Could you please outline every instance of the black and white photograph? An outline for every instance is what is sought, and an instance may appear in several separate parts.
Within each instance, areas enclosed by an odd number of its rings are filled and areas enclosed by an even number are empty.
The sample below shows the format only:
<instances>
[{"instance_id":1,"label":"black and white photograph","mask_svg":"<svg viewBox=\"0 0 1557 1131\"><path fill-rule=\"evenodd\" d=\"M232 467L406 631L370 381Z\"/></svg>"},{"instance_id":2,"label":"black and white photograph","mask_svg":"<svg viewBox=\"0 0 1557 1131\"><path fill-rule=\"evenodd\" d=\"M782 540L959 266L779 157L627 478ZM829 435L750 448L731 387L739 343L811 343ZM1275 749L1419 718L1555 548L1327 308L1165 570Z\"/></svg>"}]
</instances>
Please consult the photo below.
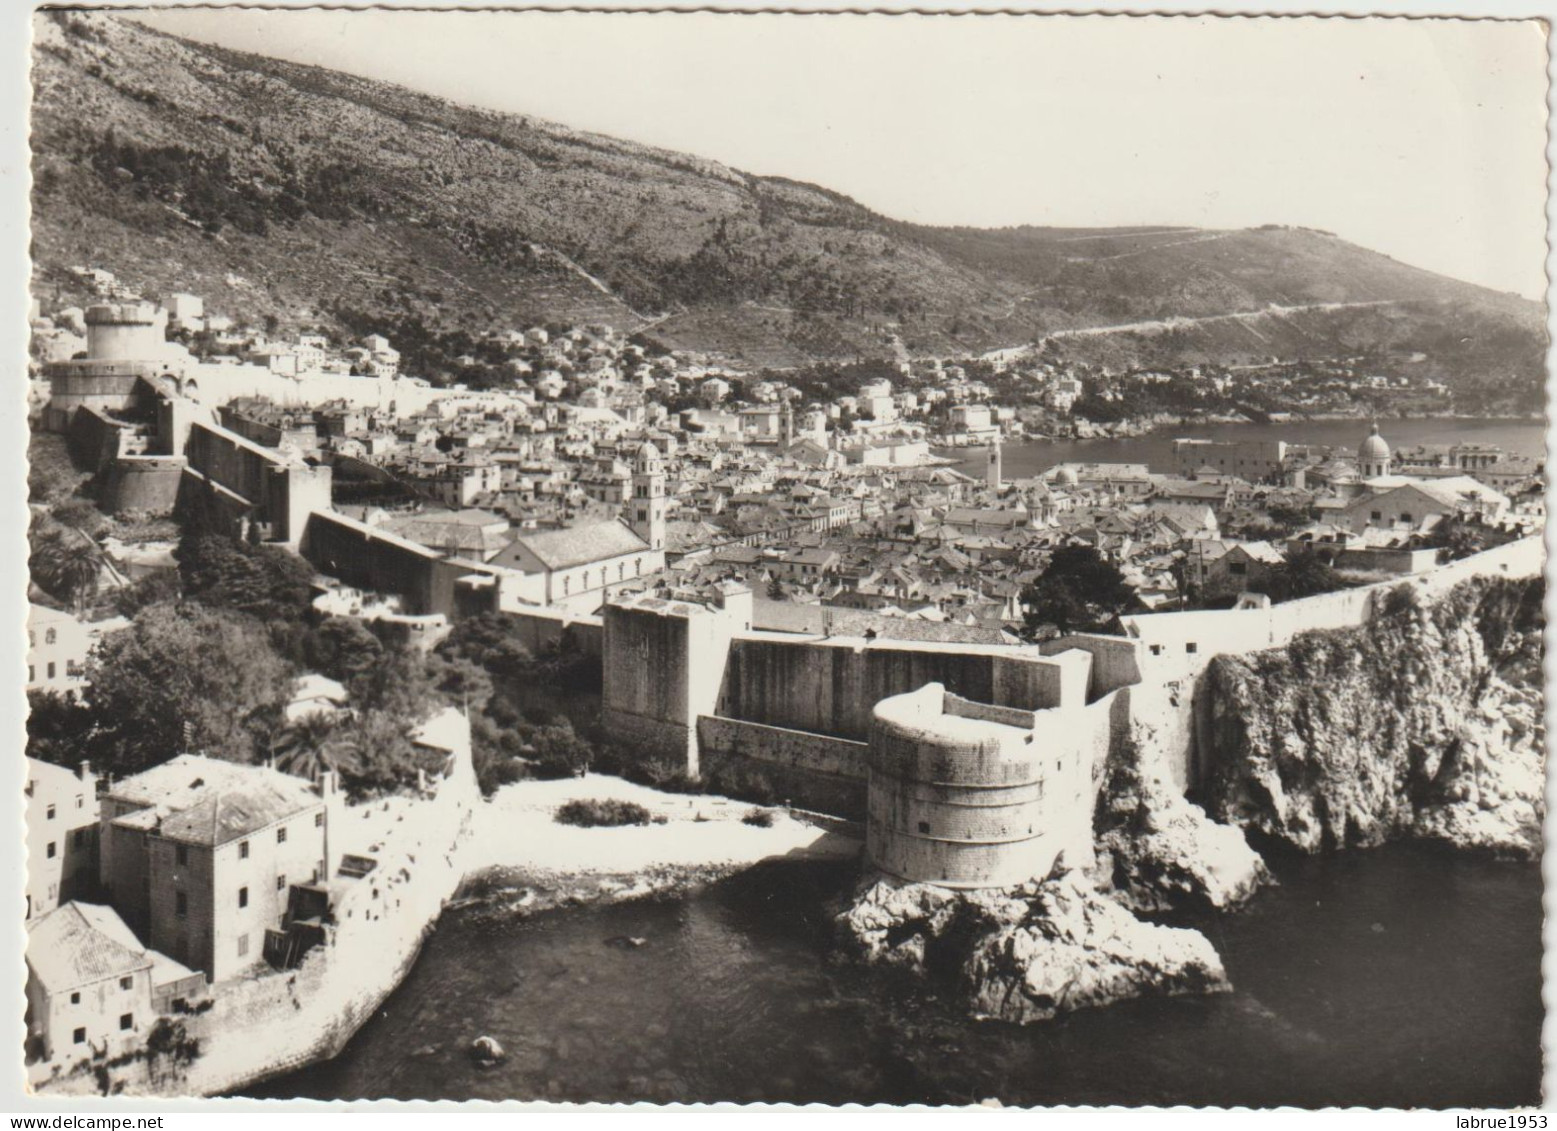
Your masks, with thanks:
<instances>
[{"instance_id":1,"label":"black and white photograph","mask_svg":"<svg viewBox=\"0 0 1557 1131\"><path fill-rule=\"evenodd\" d=\"M14 738L11 909L14 1106L88 1113L153 1100L346 1113L375 1100L536 1105L756 1105L1537 1111L1543 1091L1549 24L1536 17L1115 13L166 5L33 6L24 17L20 166L6 169L17 351L6 358L11 621Z\"/></svg>"}]
</instances>

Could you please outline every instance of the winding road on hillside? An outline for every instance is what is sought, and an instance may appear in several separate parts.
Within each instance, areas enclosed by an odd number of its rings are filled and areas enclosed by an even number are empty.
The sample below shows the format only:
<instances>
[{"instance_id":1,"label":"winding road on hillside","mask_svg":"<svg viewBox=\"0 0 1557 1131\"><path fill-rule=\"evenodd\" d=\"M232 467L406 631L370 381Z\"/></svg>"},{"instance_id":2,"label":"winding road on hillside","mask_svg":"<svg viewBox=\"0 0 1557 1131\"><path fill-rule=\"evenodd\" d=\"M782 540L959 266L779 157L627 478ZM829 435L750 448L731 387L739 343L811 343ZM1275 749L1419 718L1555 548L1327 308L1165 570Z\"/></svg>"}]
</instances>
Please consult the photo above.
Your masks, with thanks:
<instances>
[{"instance_id":1,"label":"winding road on hillside","mask_svg":"<svg viewBox=\"0 0 1557 1131\"><path fill-rule=\"evenodd\" d=\"M1399 305L1400 300L1367 300L1369 301L1291 305L1272 304L1258 310L1194 317L1179 317L1100 326L1072 328L1052 331L1044 336L1044 341L1133 333L1149 334L1193 329L1219 323L1238 323L1257 337L1263 338L1252 324L1262 319L1291 316L1296 314ZM993 361L1010 361L1033 352L1033 345L1001 348L981 355L983 359Z\"/></svg>"}]
</instances>

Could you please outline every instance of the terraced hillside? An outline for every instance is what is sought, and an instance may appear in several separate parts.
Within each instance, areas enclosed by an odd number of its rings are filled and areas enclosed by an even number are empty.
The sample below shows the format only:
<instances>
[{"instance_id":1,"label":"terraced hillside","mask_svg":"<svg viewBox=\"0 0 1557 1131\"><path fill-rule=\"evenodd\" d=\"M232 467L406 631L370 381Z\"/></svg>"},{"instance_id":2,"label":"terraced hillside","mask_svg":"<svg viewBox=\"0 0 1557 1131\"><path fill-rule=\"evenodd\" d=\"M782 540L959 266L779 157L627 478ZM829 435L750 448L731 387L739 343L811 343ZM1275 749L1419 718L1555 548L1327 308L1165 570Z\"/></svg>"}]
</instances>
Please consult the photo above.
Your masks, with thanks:
<instances>
[{"instance_id":1,"label":"terraced hillside","mask_svg":"<svg viewBox=\"0 0 1557 1131\"><path fill-rule=\"evenodd\" d=\"M1134 328L1057 338L1067 353L1097 359L1242 361L1265 356L1331 356L1387 348L1419 351L1478 408L1493 399L1538 405L1544 337L1540 305L1420 271L1319 232L1275 228L1224 232L1172 229L1096 231L927 229L892 221L828 190L519 116L463 107L388 84L172 38L108 13L57 12L36 17L34 247L39 290L62 286L68 264L106 265L150 292L197 290L215 307L291 325L414 317L431 326L474 330L552 319L647 327L670 344L714 350L751 364L790 364L816 358L885 355L898 343L915 353L953 355L1021 345L1057 332L1116 325Z\"/></svg>"}]
</instances>

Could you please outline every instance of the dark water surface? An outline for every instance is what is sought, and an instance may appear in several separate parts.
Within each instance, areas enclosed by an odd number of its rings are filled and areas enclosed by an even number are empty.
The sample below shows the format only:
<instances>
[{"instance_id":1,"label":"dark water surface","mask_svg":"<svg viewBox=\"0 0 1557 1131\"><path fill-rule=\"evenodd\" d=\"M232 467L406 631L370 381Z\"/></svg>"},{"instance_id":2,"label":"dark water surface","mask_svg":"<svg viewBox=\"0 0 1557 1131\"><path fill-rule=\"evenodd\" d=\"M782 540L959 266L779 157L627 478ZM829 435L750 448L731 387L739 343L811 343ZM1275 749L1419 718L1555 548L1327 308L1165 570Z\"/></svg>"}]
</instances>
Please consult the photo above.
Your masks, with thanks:
<instances>
[{"instance_id":1,"label":"dark water surface","mask_svg":"<svg viewBox=\"0 0 1557 1131\"><path fill-rule=\"evenodd\" d=\"M1171 473L1175 470L1172 447L1175 438L1199 438L1220 441L1251 440L1277 440L1320 447L1356 449L1369 432L1369 422L1357 420L1325 420L1267 424L1245 423L1171 426L1139 438L1072 440L1039 440L1004 445L1001 466L1006 479L1034 476L1062 462L1144 462L1152 472ZM1457 419L1384 420L1380 421L1381 433L1394 449L1460 443L1494 444L1510 454L1541 458L1545 451L1545 424L1540 421L1513 419L1479 420ZM970 450L971 473L982 473L985 458L982 449Z\"/></svg>"},{"instance_id":2,"label":"dark water surface","mask_svg":"<svg viewBox=\"0 0 1557 1131\"><path fill-rule=\"evenodd\" d=\"M888 975L835 965L827 960L831 904L853 881L853 867L794 863L769 864L684 898L545 912L525 921L475 908L446 915L408 979L336 1060L269 1083L251 1095L338 1098L964 1103L996 1096L1007 1104L1350 1105L1504 1107L1540 1101L1541 879L1537 866L1464 859L1409 846L1277 863L1282 882L1240 912L1197 921L1223 956L1236 990L1232 994L1133 1001L1026 1028L970 1020ZM483 1070L466 1059L465 1045L480 1033L495 1036L510 1054L506 1064ZM620 935L648 939L638 950L606 944Z\"/></svg>"}]
</instances>

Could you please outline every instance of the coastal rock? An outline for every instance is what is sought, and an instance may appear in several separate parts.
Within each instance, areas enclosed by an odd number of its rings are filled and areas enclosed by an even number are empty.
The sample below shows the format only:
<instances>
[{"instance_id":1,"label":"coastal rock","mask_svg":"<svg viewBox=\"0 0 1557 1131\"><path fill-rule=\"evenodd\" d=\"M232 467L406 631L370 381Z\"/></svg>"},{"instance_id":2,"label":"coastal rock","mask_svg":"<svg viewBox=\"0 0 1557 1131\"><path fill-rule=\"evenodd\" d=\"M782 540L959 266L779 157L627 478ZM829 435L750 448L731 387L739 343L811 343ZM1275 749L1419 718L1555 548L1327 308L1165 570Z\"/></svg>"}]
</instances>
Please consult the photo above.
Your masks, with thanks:
<instances>
[{"instance_id":1,"label":"coastal rock","mask_svg":"<svg viewBox=\"0 0 1557 1131\"><path fill-rule=\"evenodd\" d=\"M484 1035L474 1039L469 1047L469 1052L472 1060L482 1067L488 1067L501 1062L506 1058L506 1053L501 1044L491 1036Z\"/></svg>"},{"instance_id":2,"label":"coastal rock","mask_svg":"<svg viewBox=\"0 0 1557 1131\"><path fill-rule=\"evenodd\" d=\"M1094 819L1097 863L1091 873L1101 886L1129 908L1145 911L1180 909L1220 910L1239 905L1272 879L1267 868L1238 827L1214 821L1166 778L1164 737L1148 718L1165 718L1179 703L1165 702L1141 713L1133 731L1111 749ZM1175 692L1164 689L1159 693L1170 698Z\"/></svg>"},{"instance_id":3,"label":"coastal rock","mask_svg":"<svg viewBox=\"0 0 1557 1131\"><path fill-rule=\"evenodd\" d=\"M1462 583L1436 600L1424 600L1405 584L1385 594L1382 607L1368 623L1356 628L1305 633L1283 648L1214 660L1207 671L1212 769L1208 800L1214 815L1310 851L1376 845L1395 838L1416 837L1528 859L1540 854L1544 801L1541 579L1477 578Z\"/></svg>"},{"instance_id":4,"label":"coastal rock","mask_svg":"<svg viewBox=\"0 0 1557 1131\"><path fill-rule=\"evenodd\" d=\"M1067 871L1044 880L992 891L954 891L877 875L864 881L851 905L837 918L845 948L862 961L905 969L955 988L975 1016L1027 1023L1146 994L1205 993L1231 989L1221 962L1211 944L1197 931L1146 924L1095 889L1081 872Z\"/></svg>"}]
</instances>

